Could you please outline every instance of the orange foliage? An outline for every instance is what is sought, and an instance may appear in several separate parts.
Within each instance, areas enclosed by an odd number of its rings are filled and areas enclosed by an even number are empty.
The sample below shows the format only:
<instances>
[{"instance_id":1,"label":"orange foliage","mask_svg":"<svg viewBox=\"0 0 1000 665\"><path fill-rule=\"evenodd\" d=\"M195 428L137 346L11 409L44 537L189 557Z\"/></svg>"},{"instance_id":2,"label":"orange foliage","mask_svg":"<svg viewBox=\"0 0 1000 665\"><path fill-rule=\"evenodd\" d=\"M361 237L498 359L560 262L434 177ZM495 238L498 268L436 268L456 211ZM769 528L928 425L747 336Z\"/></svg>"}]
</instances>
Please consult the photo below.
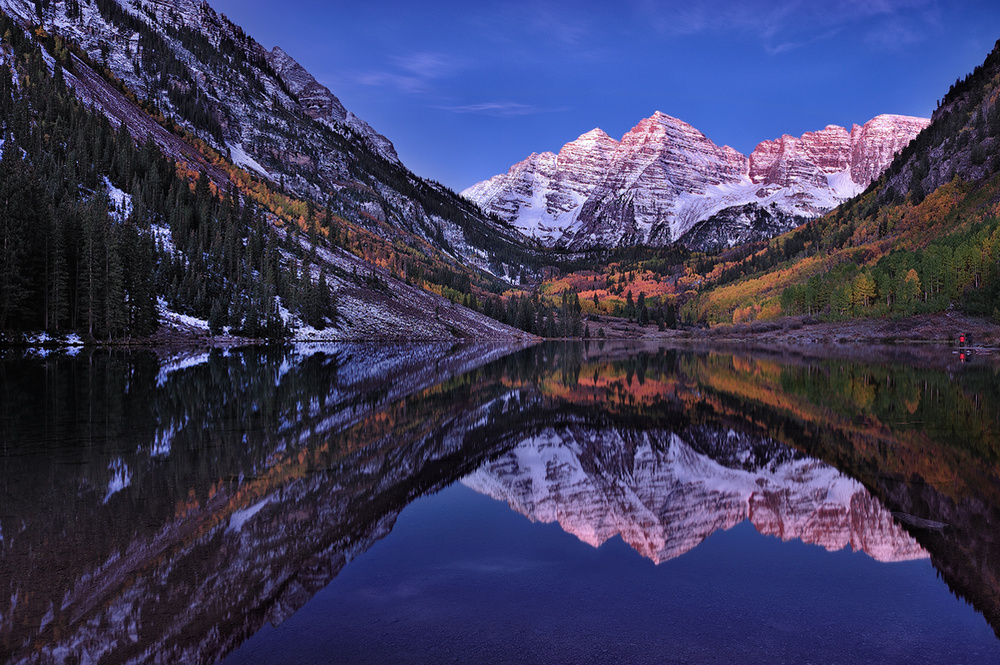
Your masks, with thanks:
<instances>
[{"instance_id":1,"label":"orange foliage","mask_svg":"<svg viewBox=\"0 0 1000 665\"><path fill-rule=\"evenodd\" d=\"M957 221L953 214L968 194L968 184L956 179L932 191L918 206L906 205L897 228L898 233L906 233L901 245L909 250L925 246L932 241L952 231Z\"/></svg>"},{"instance_id":2,"label":"orange foliage","mask_svg":"<svg viewBox=\"0 0 1000 665\"><path fill-rule=\"evenodd\" d=\"M607 314L613 311L616 306L624 306L626 302L626 293L631 290L634 301L640 292L644 293L648 302L658 298L660 303L674 302L678 292L677 285L672 279L666 278L659 279L652 271L636 269L625 269L620 263L611 263L601 272L586 270L551 278L544 281L538 289L541 294L557 297L565 290L579 295L582 312L587 313ZM594 300L596 294L598 303L595 307Z\"/></svg>"}]
</instances>

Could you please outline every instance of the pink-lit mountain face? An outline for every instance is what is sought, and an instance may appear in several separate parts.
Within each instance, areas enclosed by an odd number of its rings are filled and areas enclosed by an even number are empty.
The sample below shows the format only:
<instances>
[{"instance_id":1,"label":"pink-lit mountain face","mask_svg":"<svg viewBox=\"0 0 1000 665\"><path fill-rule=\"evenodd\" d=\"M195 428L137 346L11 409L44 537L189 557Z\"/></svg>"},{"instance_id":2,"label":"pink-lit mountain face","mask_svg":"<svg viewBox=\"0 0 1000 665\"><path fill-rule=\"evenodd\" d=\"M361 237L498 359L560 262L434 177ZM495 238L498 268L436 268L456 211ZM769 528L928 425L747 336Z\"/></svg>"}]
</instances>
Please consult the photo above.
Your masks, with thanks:
<instances>
[{"instance_id":1,"label":"pink-lit mountain face","mask_svg":"<svg viewBox=\"0 0 1000 665\"><path fill-rule=\"evenodd\" d=\"M729 146L718 146L690 124L658 112L638 124L618 142L598 128L565 145L560 152L535 154L512 167L508 172L472 186L461 194L548 245L580 249L597 246L621 246L644 243L658 245L684 239L685 234L709 219L716 225L733 224L732 219L749 210L764 210L772 222L767 234L777 233L822 214L861 192L888 167L895 155L930 122L926 119L884 114L850 130L832 125L822 130L760 143L748 158ZM727 235L723 229L720 243L728 246L747 239L737 232Z\"/></svg>"},{"instance_id":2,"label":"pink-lit mountain face","mask_svg":"<svg viewBox=\"0 0 1000 665\"><path fill-rule=\"evenodd\" d=\"M617 535L641 555L659 564L691 550L715 532L749 520L760 533L788 540L796 539L834 551L849 547L884 562L925 558L929 555L893 520L891 515L861 484L820 461L803 456L775 442L726 431L701 429L678 434L648 431L638 436L613 430L599 431L583 428L549 429L527 440L495 460L489 462L463 481L467 486L501 501L534 521L557 524L595 548Z\"/></svg>"}]
</instances>

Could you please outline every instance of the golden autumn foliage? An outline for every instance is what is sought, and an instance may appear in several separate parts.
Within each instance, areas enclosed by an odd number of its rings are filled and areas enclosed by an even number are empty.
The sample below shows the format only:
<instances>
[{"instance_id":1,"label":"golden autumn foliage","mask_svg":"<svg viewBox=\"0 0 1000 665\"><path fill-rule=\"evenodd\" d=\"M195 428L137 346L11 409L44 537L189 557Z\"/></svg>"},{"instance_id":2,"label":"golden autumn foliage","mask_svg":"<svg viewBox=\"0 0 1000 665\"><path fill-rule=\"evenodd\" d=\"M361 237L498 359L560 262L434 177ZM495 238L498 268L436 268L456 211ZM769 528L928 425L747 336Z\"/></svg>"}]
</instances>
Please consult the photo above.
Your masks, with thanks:
<instances>
[{"instance_id":1,"label":"golden autumn foliage","mask_svg":"<svg viewBox=\"0 0 1000 665\"><path fill-rule=\"evenodd\" d=\"M767 248L734 263L718 261L704 275L700 293L688 301L683 314L686 320L713 323L739 323L799 313L825 313L831 316L878 316L944 306L943 297L956 297L968 288L978 289L996 272L994 256L1000 243L992 240L991 232L978 232L984 224L992 230L1000 200L1000 173L975 186L956 178L924 197L918 204L911 201L878 206L874 189L842 209L770 241ZM819 298L818 305L784 311L780 300L787 288L805 289L808 282L812 287L811 298ZM756 262L765 263L765 269L750 269L747 277L733 281L725 277L736 268ZM796 240L801 250L794 256L784 256ZM841 283L828 276L835 273L850 279ZM804 291L784 300L798 302ZM902 252L909 258L889 261ZM904 262L899 272L895 272L898 261Z\"/></svg>"}]
</instances>

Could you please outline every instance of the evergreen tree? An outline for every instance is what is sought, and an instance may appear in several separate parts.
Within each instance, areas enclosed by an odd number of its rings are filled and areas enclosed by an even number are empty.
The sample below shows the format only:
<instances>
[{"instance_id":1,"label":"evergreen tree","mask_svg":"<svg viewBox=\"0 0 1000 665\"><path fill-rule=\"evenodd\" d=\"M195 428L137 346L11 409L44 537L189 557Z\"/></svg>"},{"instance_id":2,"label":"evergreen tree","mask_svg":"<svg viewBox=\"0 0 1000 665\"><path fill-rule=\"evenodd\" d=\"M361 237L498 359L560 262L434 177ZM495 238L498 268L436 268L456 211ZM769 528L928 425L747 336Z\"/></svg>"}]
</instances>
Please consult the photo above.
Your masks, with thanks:
<instances>
[{"instance_id":1,"label":"evergreen tree","mask_svg":"<svg viewBox=\"0 0 1000 665\"><path fill-rule=\"evenodd\" d=\"M4 150L0 163L0 330L23 326L30 318L30 297L33 291L30 279L33 274L31 270L32 239L41 215L41 204L38 188L31 176L26 165L17 157L16 147L10 146Z\"/></svg>"},{"instance_id":2,"label":"evergreen tree","mask_svg":"<svg viewBox=\"0 0 1000 665\"><path fill-rule=\"evenodd\" d=\"M649 323L649 315L644 292L640 291L637 300L636 309L637 307L637 322L643 326Z\"/></svg>"}]
</instances>

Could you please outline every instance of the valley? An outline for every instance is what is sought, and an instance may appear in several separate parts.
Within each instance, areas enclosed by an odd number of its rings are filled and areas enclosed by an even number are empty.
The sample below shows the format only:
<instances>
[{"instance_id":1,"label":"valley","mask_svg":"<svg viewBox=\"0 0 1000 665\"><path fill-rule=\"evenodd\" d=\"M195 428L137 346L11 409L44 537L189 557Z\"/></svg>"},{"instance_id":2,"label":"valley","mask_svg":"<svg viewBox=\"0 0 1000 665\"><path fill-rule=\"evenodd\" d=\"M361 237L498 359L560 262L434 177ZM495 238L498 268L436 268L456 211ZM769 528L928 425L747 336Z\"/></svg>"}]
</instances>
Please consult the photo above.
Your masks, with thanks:
<instances>
[{"instance_id":1,"label":"valley","mask_svg":"<svg viewBox=\"0 0 1000 665\"><path fill-rule=\"evenodd\" d=\"M12 73L3 123L10 147L8 168L31 187L4 222L0 324L3 343L149 343L165 338L207 343L277 339L510 339L614 336L754 334L738 327L790 328L807 319L835 326L858 320L896 321L953 311L996 322L998 289L998 165L997 51L942 98L931 120L885 113L848 129L837 126L760 142L748 155L715 143L689 123L657 111L618 140L596 128L555 152L538 153L460 194L413 173L401 162L392 142L359 118L280 46L266 49L209 4L187 0L62 2L5 0L4 64ZM92 141L76 144L50 129L104 123ZM913 337L941 339L942 333L913 333Z\"/></svg>"}]
</instances>

